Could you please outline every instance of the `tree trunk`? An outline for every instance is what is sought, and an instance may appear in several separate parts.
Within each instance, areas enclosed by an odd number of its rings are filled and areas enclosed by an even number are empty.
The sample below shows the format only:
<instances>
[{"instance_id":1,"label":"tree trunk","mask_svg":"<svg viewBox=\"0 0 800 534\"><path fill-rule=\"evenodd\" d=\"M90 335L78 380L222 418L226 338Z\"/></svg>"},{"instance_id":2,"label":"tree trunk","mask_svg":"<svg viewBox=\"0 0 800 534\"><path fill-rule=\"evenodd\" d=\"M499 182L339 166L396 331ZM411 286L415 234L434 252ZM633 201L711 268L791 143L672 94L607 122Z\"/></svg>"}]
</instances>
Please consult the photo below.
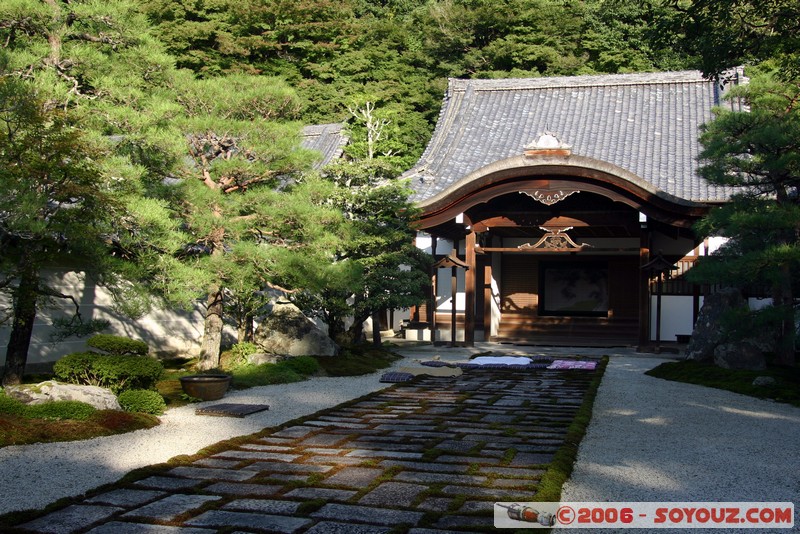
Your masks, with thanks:
<instances>
[{"instance_id":1,"label":"tree trunk","mask_svg":"<svg viewBox=\"0 0 800 534\"><path fill-rule=\"evenodd\" d=\"M205 320L204 335L201 346L198 367L201 370L213 369L219 365L219 361L223 326L223 293L221 289L217 287L209 291Z\"/></svg>"},{"instance_id":2,"label":"tree trunk","mask_svg":"<svg viewBox=\"0 0 800 534\"><path fill-rule=\"evenodd\" d=\"M792 288L792 277L789 264L781 265L780 272L780 279L773 292L773 305L777 307L782 313L782 318L775 347L776 363L781 365L792 366L795 364L795 336L796 338L794 315L794 300Z\"/></svg>"},{"instance_id":3,"label":"tree trunk","mask_svg":"<svg viewBox=\"0 0 800 534\"><path fill-rule=\"evenodd\" d=\"M381 336L381 322L380 318L381 312L378 310L372 312L371 316L372 320L372 342L374 347L380 347L382 343Z\"/></svg>"},{"instance_id":4,"label":"tree trunk","mask_svg":"<svg viewBox=\"0 0 800 534\"><path fill-rule=\"evenodd\" d=\"M254 330L254 317L251 315L246 315L239 323L237 327L237 343L249 342L253 342Z\"/></svg>"},{"instance_id":5,"label":"tree trunk","mask_svg":"<svg viewBox=\"0 0 800 534\"><path fill-rule=\"evenodd\" d=\"M23 257L20 262L21 275L19 284L14 293L14 317L7 347L5 366L1 382L3 386L20 384L25 370L36 313L36 308L38 281L38 269L33 263L29 255L24 253Z\"/></svg>"}]
</instances>

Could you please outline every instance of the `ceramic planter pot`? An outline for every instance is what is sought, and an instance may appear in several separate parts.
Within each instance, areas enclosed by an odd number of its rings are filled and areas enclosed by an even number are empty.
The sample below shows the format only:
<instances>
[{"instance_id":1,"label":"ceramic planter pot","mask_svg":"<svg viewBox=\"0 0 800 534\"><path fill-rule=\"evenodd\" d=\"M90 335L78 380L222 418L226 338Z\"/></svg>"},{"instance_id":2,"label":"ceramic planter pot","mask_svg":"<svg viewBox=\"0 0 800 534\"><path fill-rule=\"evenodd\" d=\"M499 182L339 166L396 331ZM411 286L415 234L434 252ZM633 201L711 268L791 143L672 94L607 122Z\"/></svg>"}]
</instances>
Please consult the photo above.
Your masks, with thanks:
<instances>
[{"instance_id":1,"label":"ceramic planter pot","mask_svg":"<svg viewBox=\"0 0 800 534\"><path fill-rule=\"evenodd\" d=\"M213 400L217 400L223 397L229 388L232 376L223 374L210 374L206 375L195 375L180 377L181 386L183 390L188 396L200 399L206 401Z\"/></svg>"}]
</instances>

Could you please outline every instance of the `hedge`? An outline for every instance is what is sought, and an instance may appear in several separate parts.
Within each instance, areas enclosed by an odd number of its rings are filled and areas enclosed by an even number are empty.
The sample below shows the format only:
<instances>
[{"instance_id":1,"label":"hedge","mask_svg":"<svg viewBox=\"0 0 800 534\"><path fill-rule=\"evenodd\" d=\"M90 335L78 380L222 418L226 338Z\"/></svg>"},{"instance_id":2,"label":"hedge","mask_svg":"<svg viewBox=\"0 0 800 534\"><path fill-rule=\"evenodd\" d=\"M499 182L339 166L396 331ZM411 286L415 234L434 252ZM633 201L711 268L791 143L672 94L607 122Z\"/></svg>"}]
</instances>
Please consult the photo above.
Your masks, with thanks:
<instances>
[{"instance_id":1,"label":"hedge","mask_svg":"<svg viewBox=\"0 0 800 534\"><path fill-rule=\"evenodd\" d=\"M125 337L106 334L98 334L89 338L86 342L88 346L114 355L147 355L149 351L149 347L145 342Z\"/></svg>"},{"instance_id":2,"label":"hedge","mask_svg":"<svg viewBox=\"0 0 800 534\"><path fill-rule=\"evenodd\" d=\"M128 389L154 389L156 383L163 371L163 365L158 361L149 357L125 355L109 355L90 352L68 354L56 362L54 366L54 375L57 380L78 384L99 386L111 389L116 394Z\"/></svg>"},{"instance_id":3,"label":"hedge","mask_svg":"<svg viewBox=\"0 0 800 534\"><path fill-rule=\"evenodd\" d=\"M118 400L124 411L144 413L155 415L161 415L167 407L163 397L157 391L137 389L129 389L119 394Z\"/></svg>"}]
</instances>

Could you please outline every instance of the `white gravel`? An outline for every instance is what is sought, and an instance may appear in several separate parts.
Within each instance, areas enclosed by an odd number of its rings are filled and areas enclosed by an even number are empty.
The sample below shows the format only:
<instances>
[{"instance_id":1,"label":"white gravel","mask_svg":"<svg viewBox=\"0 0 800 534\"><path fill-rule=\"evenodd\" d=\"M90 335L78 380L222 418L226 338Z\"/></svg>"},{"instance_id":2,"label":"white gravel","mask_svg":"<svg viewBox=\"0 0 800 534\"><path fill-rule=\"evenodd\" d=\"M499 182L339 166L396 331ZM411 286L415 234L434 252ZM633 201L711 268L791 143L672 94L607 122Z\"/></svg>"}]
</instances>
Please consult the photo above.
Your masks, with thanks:
<instances>
[{"instance_id":1,"label":"white gravel","mask_svg":"<svg viewBox=\"0 0 800 534\"><path fill-rule=\"evenodd\" d=\"M83 441L12 446L0 449L0 514L12 511L41 508L60 498L80 495L93 488L116 481L130 471L145 466L164 462L178 455L193 454L207 446L233 437L251 434L350 400L391 385L378 382L384 371L361 377L320 377L297 383L254 388L228 393L222 401L212 401L171 409L161 418L162 423L155 428ZM244 418L199 416L194 414L195 408L221 402L269 405L269 410L250 415Z\"/></svg>"},{"instance_id":2,"label":"white gravel","mask_svg":"<svg viewBox=\"0 0 800 534\"><path fill-rule=\"evenodd\" d=\"M623 350L613 354L595 403L593 418L581 447L572 478L566 483L561 501L664 502L697 501L796 502L795 525L800 525L800 409L708 388L660 380L642 373L664 361ZM224 402L266 403L271 409L242 418L195 416L196 404L167 411L158 428L78 442L14 446L0 449L0 514L18 510L40 508L62 497L79 495L102 484L114 482L133 469L162 462L180 454L193 454L204 447L237 436L245 435L336 405L388 386L378 381L383 371L362 377L316 378L300 383L255 388L228 394ZM406 357L393 367L413 365L413 360L435 358L454 361L490 351L518 355L543 352L557 354L566 350L523 348L484 343L472 349L435 349L429 346L402 350ZM571 353L605 354L609 351L571 349Z\"/></svg>"},{"instance_id":3,"label":"white gravel","mask_svg":"<svg viewBox=\"0 0 800 534\"><path fill-rule=\"evenodd\" d=\"M561 502L795 502L795 531L800 531L800 408L714 389L658 379L642 374L662 362L651 358L621 357L610 361L595 402L592 420L580 448L573 474L563 489ZM684 529L679 532L723 532L717 529ZM725 532L757 532L757 530L727 528ZM555 529L554 532L574 533L577 529ZM623 533L633 533L635 529L619 529Z\"/></svg>"}]
</instances>

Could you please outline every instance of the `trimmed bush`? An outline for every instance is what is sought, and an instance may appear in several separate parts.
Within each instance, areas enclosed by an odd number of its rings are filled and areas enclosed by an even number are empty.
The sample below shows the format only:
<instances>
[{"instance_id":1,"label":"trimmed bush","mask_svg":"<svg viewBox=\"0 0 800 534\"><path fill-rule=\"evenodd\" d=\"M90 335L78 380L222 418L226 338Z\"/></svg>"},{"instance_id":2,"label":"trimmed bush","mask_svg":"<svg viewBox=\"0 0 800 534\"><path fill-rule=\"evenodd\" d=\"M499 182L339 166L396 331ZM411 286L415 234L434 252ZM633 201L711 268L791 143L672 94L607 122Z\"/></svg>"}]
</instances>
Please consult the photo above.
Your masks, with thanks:
<instances>
[{"instance_id":1,"label":"trimmed bush","mask_svg":"<svg viewBox=\"0 0 800 534\"><path fill-rule=\"evenodd\" d=\"M89 338L86 343L90 347L115 355L147 355L149 351L149 347L145 342L125 337L106 334L98 334Z\"/></svg>"},{"instance_id":2,"label":"trimmed bush","mask_svg":"<svg viewBox=\"0 0 800 534\"><path fill-rule=\"evenodd\" d=\"M116 394L128 389L155 389L155 385L163 371L163 365L157 360L147 357L126 355L122 356L84 352L70 354L57 361L54 366L54 377L59 380L71 383L86 385L95 385L111 389Z\"/></svg>"},{"instance_id":3,"label":"trimmed bush","mask_svg":"<svg viewBox=\"0 0 800 534\"><path fill-rule=\"evenodd\" d=\"M125 411L151 414L158 415L162 414L166 408L166 404L163 398L158 392L150 390L134 389L129 389L119 394L118 399L119 403Z\"/></svg>"}]
</instances>

